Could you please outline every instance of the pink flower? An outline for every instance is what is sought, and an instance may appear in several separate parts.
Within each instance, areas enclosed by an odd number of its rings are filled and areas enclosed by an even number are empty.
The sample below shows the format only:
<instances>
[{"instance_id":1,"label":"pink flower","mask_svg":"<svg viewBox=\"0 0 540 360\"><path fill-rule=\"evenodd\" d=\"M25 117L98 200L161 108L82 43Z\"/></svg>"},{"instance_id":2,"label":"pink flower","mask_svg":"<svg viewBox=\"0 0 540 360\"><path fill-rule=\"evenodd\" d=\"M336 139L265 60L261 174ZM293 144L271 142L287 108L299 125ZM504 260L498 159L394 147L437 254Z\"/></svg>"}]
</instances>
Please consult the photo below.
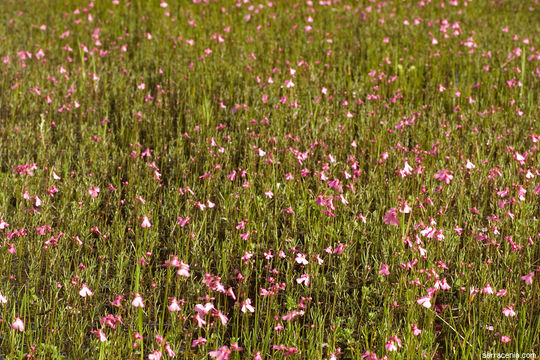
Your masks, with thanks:
<instances>
[{"instance_id":1,"label":"pink flower","mask_svg":"<svg viewBox=\"0 0 540 360\"><path fill-rule=\"evenodd\" d=\"M527 285L531 285L534 276L534 272L532 272L530 273L525 275L521 277L522 281L523 279Z\"/></svg>"},{"instance_id":2,"label":"pink flower","mask_svg":"<svg viewBox=\"0 0 540 360\"><path fill-rule=\"evenodd\" d=\"M0 219L0 230L9 227L9 224L2 219Z\"/></svg>"},{"instance_id":3,"label":"pink flower","mask_svg":"<svg viewBox=\"0 0 540 360\"><path fill-rule=\"evenodd\" d=\"M416 324L411 324L411 328L413 332L413 335L416 336L420 335L422 332L422 330L418 328Z\"/></svg>"},{"instance_id":4,"label":"pink flower","mask_svg":"<svg viewBox=\"0 0 540 360\"><path fill-rule=\"evenodd\" d=\"M95 330L91 331L92 334L93 332L100 341L101 342L106 342L107 340L107 338L104 332L100 329L99 330Z\"/></svg>"},{"instance_id":5,"label":"pink flower","mask_svg":"<svg viewBox=\"0 0 540 360\"><path fill-rule=\"evenodd\" d=\"M25 331L23 330L25 329L23 320L18 317L17 316L12 324L11 323L11 328L17 330L18 330L21 332Z\"/></svg>"},{"instance_id":6,"label":"pink flower","mask_svg":"<svg viewBox=\"0 0 540 360\"><path fill-rule=\"evenodd\" d=\"M392 208L387 212L383 219L386 224L394 226L398 226L399 225L399 221L397 217L397 215L396 208Z\"/></svg>"},{"instance_id":7,"label":"pink flower","mask_svg":"<svg viewBox=\"0 0 540 360\"><path fill-rule=\"evenodd\" d=\"M420 305L424 306L426 308L430 308L431 306L431 301L430 303L431 297L431 295L427 295L421 298L417 299L417 303Z\"/></svg>"},{"instance_id":8,"label":"pink flower","mask_svg":"<svg viewBox=\"0 0 540 360\"><path fill-rule=\"evenodd\" d=\"M92 291L88 288L86 284L84 283L82 286L81 290L79 291L79 295L82 297L92 296L93 295Z\"/></svg>"},{"instance_id":9,"label":"pink flower","mask_svg":"<svg viewBox=\"0 0 540 360\"><path fill-rule=\"evenodd\" d=\"M143 300L140 294L136 293L132 302L132 306L137 307L144 308L144 305Z\"/></svg>"},{"instance_id":10,"label":"pink flower","mask_svg":"<svg viewBox=\"0 0 540 360\"><path fill-rule=\"evenodd\" d=\"M217 316L220 320L223 326L225 326L228 322L228 317L220 311L218 310L216 314Z\"/></svg>"},{"instance_id":11,"label":"pink flower","mask_svg":"<svg viewBox=\"0 0 540 360\"><path fill-rule=\"evenodd\" d=\"M154 351L148 355L148 360L161 360L161 359L163 355L160 351L154 350L156 351Z\"/></svg>"},{"instance_id":12,"label":"pink flower","mask_svg":"<svg viewBox=\"0 0 540 360\"><path fill-rule=\"evenodd\" d=\"M298 264L307 265L308 263L308 261L306 259L304 254L298 253L295 259L295 260Z\"/></svg>"},{"instance_id":13,"label":"pink flower","mask_svg":"<svg viewBox=\"0 0 540 360\"><path fill-rule=\"evenodd\" d=\"M508 317L512 317L516 315L515 311L513 309L513 305L507 308L503 308L503 314Z\"/></svg>"},{"instance_id":14,"label":"pink flower","mask_svg":"<svg viewBox=\"0 0 540 360\"><path fill-rule=\"evenodd\" d=\"M199 345L203 345L207 342L206 338L200 337L192 341L191 347L195 347Z\"/></svg>"},{"instance_id":15,"label":"pink flower","mask_svg":"<svg viewBox=\"0 0 540 360\"><path fill-rule=\"evenodd\" d=\"M511 341L511 338L503 335L501 337L501 342L503 343L507 343Z\"/></svg>"},{"instance_id":16,"label":"pink flower","mask_svg":"<svg viewBox=\"0 0 540 360\"><path fill-rule=\"evenodd\" d=\"M256 310L254 308L251 304L251 301L248 297L246 300L242 302L242 306L241 310L243 313L247 313L245 312L248 311L252 313Z\"/></svg>"},{"instance_id":17,"label":"pink flower","mask_svg":"<svg viewBox=\"0 0 540 360\"><path fill-rule=\"evenodd\" d=\"M452 173L449 171L445 169L441 169L443 170L439 170L434 176L435 179L445 182L447 184L448 184L452 181L453 177Z\"/></svg>"},{"instance_id":18,"label":"pink flower","mask_svg":"<svg viewBox=\"0 0 540 360\"><path fill-rule=\"evenodd\" d=\"M93 187L88 190L90 191L88 191L91 196L95 198L97 197L100 191L100 188L98 187Z\"/></svg>"},{"instance_id":19,"label":"pink flower","mask_svg":"<svg viewBox=\"0 0 540 360\"><path fill-rule=\"evenodd\" d=\"M490 295L494 294L494 290L493 289L490 285L489 282L481 292L484 294L488 294Z\"/></svg>"},{"instance_id":20,"label":"pink flower","mask_svg":"<svg viewBox=\"0 0 540 360\"><path fill-rule=\"evenodd\" d=\"M148 217L146 216L144 216L143 219L141 226L143 228L150 228L152 226Z\"/></svg>"},{"instance_id":21,"label":"pink flower","mask_svg":"<svg viewBox=\"0 0 540 360\"><path fill-rule=\"evenodd\" d=\"M310 274L306 274L308 273L301 275L301 277L296 279L296 281L299 285L300 284L304 283L306 287L310 285Z\"/></svg>"},{"instance_id":22,"label":"pink flower","mask_svg":"<svg viewBox=\"0 0 540 360\"><path fill-rule=\"evenodd\" d=\"M176 298L172 298L171 300L171 304L168 307L169 311L173 312L177 312L181 310L180 306Z\"/></svg>"},{"instance_id":23,"label":"pink flower","mask_svg":"<svg viewBox=\"0 0 540 360\"><path fill-rule=\"evenodd\" d=\"M232 352L227 346L223 346L218 349L219 350L211 351L209 354L209 356L216 359L217 360L228 360Z\"/></svg>"},{"instance_id":24,"label":"pink flower","mask_svg":"<svg viewBox=\"0 0 540 360\"><path fill-rule=\"evenodd\" d=\"M390 267L386 264L382 264L381 267L381 271L380 269L378 273L382 275L386 276L390 275L389 268Z\"/></svg>"},{"instance_id":25,"label":"pink flower","mask_svg":"<svg viewBox=\"0 0 540 360\"><path fill-rule=\"evenodd\" d=\"M179 276L190 277L190 269L189 265L184 263L181 260L179 268L177 272L177 273Z\"/></svg>"},{"instance_id":26,"label":"pink flower","mask_svg":"<svg viewBox=\"0 0 540 360\"><path fill-rule=\"evenodd\" d=\"M397 351L400 346L401 348L401 340L395 335L391 337L390 338L385 345L386 350L390 352Z\"/></svg>"}]
</instances>

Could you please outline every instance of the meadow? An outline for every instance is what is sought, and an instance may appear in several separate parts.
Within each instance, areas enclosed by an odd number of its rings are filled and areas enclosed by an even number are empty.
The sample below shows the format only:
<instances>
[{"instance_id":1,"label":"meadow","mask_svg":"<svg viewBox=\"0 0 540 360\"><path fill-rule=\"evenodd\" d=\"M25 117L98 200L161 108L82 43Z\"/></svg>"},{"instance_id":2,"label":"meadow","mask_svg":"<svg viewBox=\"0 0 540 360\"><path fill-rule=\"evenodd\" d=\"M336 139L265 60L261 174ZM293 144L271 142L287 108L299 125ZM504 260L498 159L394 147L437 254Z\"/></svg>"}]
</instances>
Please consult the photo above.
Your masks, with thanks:
<instances>
[{"instance_id":1,"label":"meadow","mask_svg":"<svg viewBox=\"0 0 540 360\"><path fill-rule=\"evenodd\" d=\"M540 2L536 0L392 0L190 0L80 0L4 0L0 10L0 359L284 359L321 360L354 359L480 359L514 353L534 359L540 352Z\"/></svg>"}]
</instances>

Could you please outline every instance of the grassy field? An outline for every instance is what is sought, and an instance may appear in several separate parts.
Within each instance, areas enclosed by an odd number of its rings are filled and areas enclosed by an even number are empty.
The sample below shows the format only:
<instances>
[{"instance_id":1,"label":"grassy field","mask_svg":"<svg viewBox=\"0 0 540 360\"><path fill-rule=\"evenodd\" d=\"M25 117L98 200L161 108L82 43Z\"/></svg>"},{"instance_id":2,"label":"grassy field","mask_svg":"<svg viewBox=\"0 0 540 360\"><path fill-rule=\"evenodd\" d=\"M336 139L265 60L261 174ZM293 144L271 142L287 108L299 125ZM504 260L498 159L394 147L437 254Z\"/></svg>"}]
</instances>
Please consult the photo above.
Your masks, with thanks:
<instances>
[{"instance_id":1,"label":"grassy field","mask_svg":"<svg viewBox=\"0 0 540 360\"><path fill-rule=\"evenodd\" d=\"M509 353L540 355L540 4L538 0L368 1L312 0L163 1L157 0L7 0L0 2L0 359L286 359L321 360L352 359L481 359Z\"/></svg>"}]
</instances>

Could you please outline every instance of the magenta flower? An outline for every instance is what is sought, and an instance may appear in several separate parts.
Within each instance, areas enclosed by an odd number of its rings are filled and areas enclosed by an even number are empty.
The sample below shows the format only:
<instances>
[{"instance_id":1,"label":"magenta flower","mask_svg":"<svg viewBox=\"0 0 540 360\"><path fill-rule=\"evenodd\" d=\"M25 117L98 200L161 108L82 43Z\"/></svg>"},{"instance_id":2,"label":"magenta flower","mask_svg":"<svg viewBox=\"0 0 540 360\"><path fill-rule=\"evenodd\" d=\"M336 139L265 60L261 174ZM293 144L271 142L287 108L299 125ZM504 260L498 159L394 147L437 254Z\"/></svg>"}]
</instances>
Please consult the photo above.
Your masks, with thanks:
<instances>
[{"instance_id":1,"label":"magenta flower","mask_svg":"<svg viewBox=\"0 0 540 360\"><path fill-rule=\"evenodd\" d=\"M450 170L443 169L441 170L439 170L434 176L434 178L443 182L445 182L445 184L449 184L452 181L453 177L452 172L448 171Z\"/></svg>"},{"instance_id":2,"label":"magenta flower","mask_svg":"<svg viewBox=\"0 0 540 360\"><path fill-rule=\"evenodd\" d=\"M397 213L396 208L391 208L386 214L383 219L383 220L386 224L394 226L398 226L399 225L399 221L397 217Z\"/></svg>"},{"instance_id":3,"label":"magenta flower","mask_svg":"<svg viewBox=\"0 0 540 360\"><path fill-rule=\"evenodd\" d=\"M534 276L534 272L532 272L530 273L525 275L520 278L528 285L531 285Z\"/></svg>"},{"instance_id":4,"label":"magenta flower","mask_svg":"<svg viewBox=\"0 0 540 360\"><path fill-rule=\"evenodd\" d=\"M415 336L419 336L422 332L422 330L418 328L416 324L411 324L411 328L413 332L414 337Z\"/></svg>"},{"instance_id":5,"label":"magenta flower","mask_svg":"<svg viewBox=\"0 0 540 360\"><path fill-rule=\"evenodd\" d=\"M503 335L501 337L501 342L503 343L507 343L511 341L511 338Z\"/></svg>"},{"instance_id":6,"label":"magenta flower","mask_svg":"<svg viewBox=\"0 0 540 360\"><path fill-rule=\"evenodd\" d=\"M88 191L91 196L95 198L97 197L100 191L100 188L98 187L93 187L88 190Z\"/></svg>"},{"instance_id":7,"label":"magenta flower","mask_svg":"<svg viewBox=\"0 0 540 360\"><path fill-rule=\"evenodd\" d=\"M380 269L378 273L382 275L386 276L390 275L389 268L390 267L386 264L382 264L381 267L381 271Z\"/></svg>"},{"instance_id":8,"label":"magenta flower","mask_svg":"<svg viewBox=\"0 0 540 360\"><path fill-rule=\"evenodd\" d=\"M228 347L229 346L223 346L218 349L219 350L212 351L208 354L211 358L215 358L217 360L228 360L232 352Z\"/></svg>"}]
</instances>

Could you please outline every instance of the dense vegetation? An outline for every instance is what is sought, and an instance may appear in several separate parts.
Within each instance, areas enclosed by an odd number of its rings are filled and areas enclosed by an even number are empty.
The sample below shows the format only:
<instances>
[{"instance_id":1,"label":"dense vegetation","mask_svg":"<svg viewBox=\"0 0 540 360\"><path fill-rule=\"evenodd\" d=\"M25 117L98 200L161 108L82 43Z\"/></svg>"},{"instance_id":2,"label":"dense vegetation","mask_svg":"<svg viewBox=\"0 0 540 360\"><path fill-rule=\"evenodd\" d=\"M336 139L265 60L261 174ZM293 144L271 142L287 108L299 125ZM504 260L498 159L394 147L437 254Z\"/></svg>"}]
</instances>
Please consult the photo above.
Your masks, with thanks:
<instances>
[{"instance_id":1,"label":"dense vegetation","mask_svg":"<svg viewBox=\"0 0 540 360\"><path fill-rule=\"evenodd\" d=\"M8 359L284 359L478 359L488 353L539 353L540 183L540 1L430 1L250 0L136 1L5 0L0 5L0 353Z\"/></svg>"}]
</instances>

